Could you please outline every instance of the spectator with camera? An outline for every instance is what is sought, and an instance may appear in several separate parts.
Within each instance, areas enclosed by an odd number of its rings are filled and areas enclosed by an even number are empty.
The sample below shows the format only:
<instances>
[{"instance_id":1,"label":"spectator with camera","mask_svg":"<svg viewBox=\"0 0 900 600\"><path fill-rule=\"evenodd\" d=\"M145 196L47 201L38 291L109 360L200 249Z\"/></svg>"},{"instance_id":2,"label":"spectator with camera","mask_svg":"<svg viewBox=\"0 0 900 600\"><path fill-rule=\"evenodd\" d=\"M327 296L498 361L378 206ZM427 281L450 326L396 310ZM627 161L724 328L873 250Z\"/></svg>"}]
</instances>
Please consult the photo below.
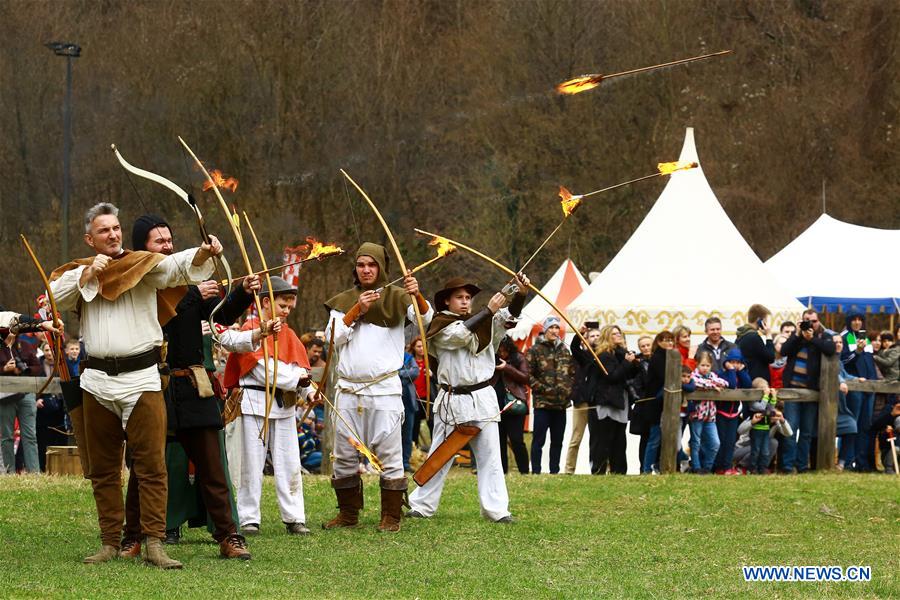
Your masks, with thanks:
<instances>
[{"instance_id":1,"label":"spectator with camera","mask_svg":"<svg viewBox=\"0 0 900 600\"><path fill-rule=\"evenodd\" d=\"M36 434L36 420L37 402L34 393L0 394L0 446L3 462L7 473L15 473L14 425L17 418L19 422L20 442L23 451L25 472L36 473L40 471L40 466ZM11 338L11 343L0 345L0 376L27 376L36 377L42 375L41 366L33 344L20 342L19 336L12 334L7 341Z\"/></svg>"},{"instance_id":2,"label":"spectator with camera","mask_svg":"<svg viewBox=\"0 0 900 600\"><path fill-rule=\"evenodd\" d=\"M534 423L531 452L531 461L532 473L540 475L542 454L548 431L550 435L549 470L551 474L559 474L562 445L566 422L566 410L570 403L571 388L574 377L574 362L570 351L560 338L560 318L552 314L542 321L543 338L529 349L527 356L534 409Z\"/></svg>"},{"instance_id":3,"label":"spectator with camera","mask_svg":"<svg viewBox=\"0 0 900 600\"><path fill-rule=\"evenodd\" d=\"M735 344L727 340L722 337L722 326L721 319L717 317L711 317L706 320L704 325L706 337L698 346L694 357L696 361L702 352L708 353L713 361L713 372L717 373L722 370L724 363L726 357Z\"/></svg>"},{"instance_id":4,"label":"spectator with camera","mask_svg":"<svg viewBox=\"0 0 900 600\"><path fill-rule=\"evenodd\" d=\"M572 389L573 415L572 431L567 453L565 470L566 474L574 474L577 462L578 451L582 440L585 428L589 427L592 448L596 434L596 419L590 417L590 413L594 412L594 396L598 382L599 369L594 361L591 352L582 346L581 340L578 336L574 336L571 343L570 348L575 364L575 376ZM600 338L599 322L585 322L580 331L594 351L597 352L597 344ZM594 458L592 454L590 459L593 464Z\"/></svg>"},{"instance_id":5,"label":"spectator with camera","mask_svg":"<svg viewBox=\"0 0 900 600\"><path fill-rule=\"evenodd\" d=\"M788 359L783 374L783 382L786 387L818 390L822 356L833 356L837 350L831 336L823 327L815 310L809 309L803 312L798 334L794 333L781 347L781 353ZM785 405L784 415L791 427L798 437L796 443L793 434L783 440L780 466L783 472L790 473L808 471L809 467L812 438L816 436L818 412L818 404L814 402L790 402Z\"/></svg>"},{"instance_id":6,"label":"spectator with camera","mask_svg":"<svg viewBox=\"0 0 900 600\"><path fill-rule=\"evenodd\" d=\"M855 312L847 315L845 331L841 334L844 342L840 357L843 364L849 374L862 380L873 380L878 378L872 348L872 344L867 335L865 317L862 313ZM872 420L875 396L873 392L850 391L847 395L847 403L856 418L858 435L856 441L855 455L853 458L854 470L864 472L874 470L874 438L869 432Z\"/></svg>"}]
</instances>

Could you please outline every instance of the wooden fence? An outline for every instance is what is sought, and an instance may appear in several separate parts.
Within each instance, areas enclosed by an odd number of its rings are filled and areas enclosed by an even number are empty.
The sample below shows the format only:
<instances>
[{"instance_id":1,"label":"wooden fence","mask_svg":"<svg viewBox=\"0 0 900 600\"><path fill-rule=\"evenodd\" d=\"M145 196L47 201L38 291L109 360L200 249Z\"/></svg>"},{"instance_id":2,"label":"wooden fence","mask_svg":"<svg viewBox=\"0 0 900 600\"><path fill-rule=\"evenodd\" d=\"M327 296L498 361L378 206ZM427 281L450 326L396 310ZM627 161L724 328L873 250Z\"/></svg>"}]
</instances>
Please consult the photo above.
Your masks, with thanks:
<instances>
[{"instance_id":1,"label":"wooden fence","mask_svg":"<svg viewBox=\"0 0 900 600\"><path fill-rule=\"evenodd\" d=\"M839 398L839 356L822 356L819 391L806 389L784 388L778 390L778 398L787 402L815 402L819 404L818 417L817 470L829 470L834 468L835 460L837 413ZM677 350L668 350L665 377L663 413L661 423L662 440L661 445L660 468L663 473L677 473L676 457L682 435L680 413L683 397L681 380L682 356ZM719 402L736 401L750 402L761 399L762 391L755 389L721 390L720 392L700 390L685 395L692 401L715 401ZM846 382L850 391L889 393L900 393L900 382L876 381Z\"/></svg>"}]
</instances>

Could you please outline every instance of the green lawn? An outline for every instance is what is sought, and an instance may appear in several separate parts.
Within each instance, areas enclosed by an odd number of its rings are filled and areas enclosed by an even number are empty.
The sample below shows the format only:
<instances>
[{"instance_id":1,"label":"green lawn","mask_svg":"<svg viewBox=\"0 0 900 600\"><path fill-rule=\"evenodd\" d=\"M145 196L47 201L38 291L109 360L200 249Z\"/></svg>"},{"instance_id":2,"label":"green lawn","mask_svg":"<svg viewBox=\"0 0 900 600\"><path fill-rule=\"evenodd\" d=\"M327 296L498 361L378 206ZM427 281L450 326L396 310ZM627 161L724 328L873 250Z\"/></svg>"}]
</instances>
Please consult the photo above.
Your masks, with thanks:
<instances>
[{"instance_id":1,"label":"green lawn","mask_svg":"<svg viewBox=\"0 0 900 600\"><path fill-rule=\"evenodd\" d=\"M0 596L57 598L114 596L121 597L222 597L456 598L719 597L900 597L900 481L883 475L822 475L751 477L648 476L638 477L544 476L508 478L515 525L496 525L480 519L474 476L460 469L449 479L440 513L431 520L404 521L403 532L392 535L375 532L378 514L377 481L368 479L362 528L324 533L318 525L334 513L334 497L325 477L305 478L306 507L313 534L305 538L287 537L279 521L272 482L266 478L261 536L251 540L252 562L221 561L205 530L190 530L170 555L186 564L182 572L164 572L125 560L97 566L82 565L79 560L98 546L96 521L88 483L76 478L0 476L0 567L4 576ZM871 583L745 583L741 565L870 565Z\"/></svg>"}]
</instances>

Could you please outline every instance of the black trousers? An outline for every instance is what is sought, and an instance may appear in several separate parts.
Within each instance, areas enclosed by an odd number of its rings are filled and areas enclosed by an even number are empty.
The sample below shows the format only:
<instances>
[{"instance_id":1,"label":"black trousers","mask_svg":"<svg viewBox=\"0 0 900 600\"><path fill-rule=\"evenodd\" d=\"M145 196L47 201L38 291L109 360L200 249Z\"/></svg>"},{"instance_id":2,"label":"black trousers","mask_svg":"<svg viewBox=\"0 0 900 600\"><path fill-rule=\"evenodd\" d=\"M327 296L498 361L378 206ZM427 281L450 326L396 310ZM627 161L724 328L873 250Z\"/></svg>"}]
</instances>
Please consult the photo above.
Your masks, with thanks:
<instances>
[{"instance_id":1,"label":"black trousers","mask_svg":"<svg viewBox=\"0 0 900 600\"><path fill-rule=\"evenodd\" d=\"M626 444L626 423L621 423L610 418L598 419L595 411L589 411L591 469L593 474L605 474L608 468L610 472L623 475L627 473Z\"/></svg>"},{"instance_id":2,"label":"black trousers","mask_svg":"<svg viewBox=\"0 0 900 600\"><path fill-rule=\"evenodd\" d=\"M504 413L501 417L498 429L500 441L500 449L503 472L508 474L508 463L507 440L512 448L518 471L522 474L529 474L529 458L527 449L524 440L524 427L525 415L511 415Z\"/></svg>"}]
</instances>

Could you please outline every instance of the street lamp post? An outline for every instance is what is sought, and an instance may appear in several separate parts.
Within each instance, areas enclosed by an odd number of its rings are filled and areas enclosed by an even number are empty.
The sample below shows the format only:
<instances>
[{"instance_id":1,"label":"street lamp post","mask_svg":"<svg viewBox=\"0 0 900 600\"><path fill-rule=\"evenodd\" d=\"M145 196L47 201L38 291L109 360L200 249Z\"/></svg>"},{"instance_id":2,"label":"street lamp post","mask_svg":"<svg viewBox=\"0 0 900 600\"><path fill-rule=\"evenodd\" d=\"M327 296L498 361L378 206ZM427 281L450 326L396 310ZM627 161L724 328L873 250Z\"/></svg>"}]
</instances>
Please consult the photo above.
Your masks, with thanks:
<instances>
[{"instance_id":1,"label":"street lamp post","mask_svg":"<svg viewBox=\"0 0 900 600\"><path fill-rule=\"evenodd\" d=\"M65 264L68 260L69 250L68 243L69 227L70 173L70 160L72 136L72 59L81 56L81 46L68 42L49 42L44 45L52 50L56 55L66 57L66 90L64 102L63 163L63 190L61 212L61 255L60 264Z\"/></svg>"}]
</instances>

